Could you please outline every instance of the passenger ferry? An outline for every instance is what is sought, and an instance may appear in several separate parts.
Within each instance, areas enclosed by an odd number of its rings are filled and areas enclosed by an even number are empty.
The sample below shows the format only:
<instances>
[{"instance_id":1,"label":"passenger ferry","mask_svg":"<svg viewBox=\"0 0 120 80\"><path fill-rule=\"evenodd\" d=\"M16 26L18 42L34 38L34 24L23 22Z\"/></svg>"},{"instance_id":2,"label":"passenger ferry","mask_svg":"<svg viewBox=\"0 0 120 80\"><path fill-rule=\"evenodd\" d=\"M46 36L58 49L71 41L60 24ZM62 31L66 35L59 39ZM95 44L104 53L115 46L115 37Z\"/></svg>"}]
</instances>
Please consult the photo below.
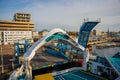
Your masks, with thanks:
<instances>
[{"instance_id":1,"label":"passenger ferry","mask_svg":"<svg viewBox=\"0 0 120 80\"><path fill-rule=\"evenodd\" d=\"M90 59L90 56L89 51L87 48L88 39L90 31L101 21L96 20L98 21L85 21L81 27L79 33L78 39L78 43L76 42L72 39L69 36L64 30L58 28L54 29L51 31L45 36L30 47L24 55L24 60L20 67L16 70L10 75L9 80L120 80L120 61L120 57L117 57L120 55L119 51L116 55L118 55L111 58L106 57L108 56L102 57L98 57L94 60ZM34 56L35 56L36 52L36 50L43 46L45 44L53 40L58 40L58 44L54 46L58 47L56 48L54 48L53 51L47 51L52 55L58 55L65 58L65 61L52 63L47 65L44 65L40 67L32 67L31 65L31 61ZM68 55L65 54L65 53L68 49ZM44 58L45 58L45 56L41 56ZM72 55L75 54L77 55Z\"/></svg>"}]
</instances>

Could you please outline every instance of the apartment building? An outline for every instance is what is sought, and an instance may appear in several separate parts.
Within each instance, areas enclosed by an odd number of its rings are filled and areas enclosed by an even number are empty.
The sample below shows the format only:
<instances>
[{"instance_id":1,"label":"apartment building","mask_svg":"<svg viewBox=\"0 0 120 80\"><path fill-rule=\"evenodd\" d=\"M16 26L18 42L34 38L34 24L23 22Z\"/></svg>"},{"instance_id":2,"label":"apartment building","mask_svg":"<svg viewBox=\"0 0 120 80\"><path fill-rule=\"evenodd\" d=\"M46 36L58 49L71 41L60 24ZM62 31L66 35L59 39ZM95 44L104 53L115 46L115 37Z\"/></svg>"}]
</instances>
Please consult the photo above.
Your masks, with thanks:
<instances>
[{"instance_id":1,"label":"apartment building","mask_svg":"<svg viewBox=\"0 0 120 80\"><path fill-rule=\"evenodd\" d=\"M13 21L11 21L10 20L8 21L8 20L0 20L0 32L1 32L1 36L2 38L1 39L3 40L1 42L2 42L2 44L13 44L19 41L19 40L27 39L27 40L32 40L32 32L34 30L34 23L33 22L30 22L30 17L32 16L30 14L28 14L29 15L29 18L27 18L28 16L27 17L26 16L19 16L22 15L22 13L19 14L19 13L17 13L14 15L14 18ZM27 15L27 13L23 13L23 15Z\"/></svg>"},{"instance_id":2,"label":"apartment building","mask_svg":"<svg viewBox=\"0 0 120 80\"><path fill-rule=\"evenodd\" d=\"M32 39L32 31L3 31L3 44L12 44L16 43L20 40L28 40Z\"/></svg>"},{"instance_id":3,"label":"apartment building","mask_svg":"<svg viewBox=\"0 0 120 80\"><path fill-rule=\"evenodd\" d=\"M14 16L13 20L15 21L24 22L30 22L31 18L31 14L27 13L22 13L18 12L20 13L15 13Z\"/></svg>"}]
</instances>

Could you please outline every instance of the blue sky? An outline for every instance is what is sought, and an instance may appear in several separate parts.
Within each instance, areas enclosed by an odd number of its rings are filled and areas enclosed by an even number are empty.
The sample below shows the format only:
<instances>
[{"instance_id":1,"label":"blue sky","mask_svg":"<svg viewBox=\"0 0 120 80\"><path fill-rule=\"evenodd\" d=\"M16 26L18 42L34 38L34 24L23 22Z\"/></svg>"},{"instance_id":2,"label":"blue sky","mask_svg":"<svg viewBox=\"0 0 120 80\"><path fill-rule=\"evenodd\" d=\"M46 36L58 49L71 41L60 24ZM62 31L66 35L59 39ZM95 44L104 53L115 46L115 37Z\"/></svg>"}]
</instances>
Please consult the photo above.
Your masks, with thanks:
<instances>
[{"instance_id":1,"label":"blue sky","mask_svg":"<svg viewBox=\"0 0 120 80\"><path fill-rule=\"evenodd\" d=\"M13 18L14 13L19 12L24 12L31 13L32 15L32 20L35 24L35 30L37 30L41 31L42 29L46 29L50 30L56 27L57 27L70 31L79 31L79 27L82 25L83 21L84 18L88 18L93 19L101 18L101 23L96 26L95 29L100 29L106 31L107 31L108 27L111 31L120 31L120 0L0 0L0 20L12 20Z\"/></svg>"}]
</instances>

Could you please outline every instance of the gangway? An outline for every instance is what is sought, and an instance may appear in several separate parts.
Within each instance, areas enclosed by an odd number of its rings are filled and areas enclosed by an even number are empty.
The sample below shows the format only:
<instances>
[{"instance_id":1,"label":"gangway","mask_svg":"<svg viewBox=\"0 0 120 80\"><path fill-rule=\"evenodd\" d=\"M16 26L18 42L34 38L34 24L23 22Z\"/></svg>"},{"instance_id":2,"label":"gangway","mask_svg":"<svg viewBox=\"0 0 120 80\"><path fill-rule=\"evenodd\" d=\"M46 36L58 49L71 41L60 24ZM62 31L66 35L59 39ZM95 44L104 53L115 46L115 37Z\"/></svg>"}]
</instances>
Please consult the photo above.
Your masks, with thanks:
<instances>
[{"instance_id":1,"label":"gangway","mask_svg":"<svg viewBox=\"0 0 120 80\"><path fill-rule=\"evenodd\" d=\"M91 21L87 19L85 19L84 22L80 28L78 36L78 43L84 47L85 49L87 47L88 39L89 39L89 35L92 29L99 23L100 23L100 19L94 20L96 21Z\"/></svg>"}]
</instances>

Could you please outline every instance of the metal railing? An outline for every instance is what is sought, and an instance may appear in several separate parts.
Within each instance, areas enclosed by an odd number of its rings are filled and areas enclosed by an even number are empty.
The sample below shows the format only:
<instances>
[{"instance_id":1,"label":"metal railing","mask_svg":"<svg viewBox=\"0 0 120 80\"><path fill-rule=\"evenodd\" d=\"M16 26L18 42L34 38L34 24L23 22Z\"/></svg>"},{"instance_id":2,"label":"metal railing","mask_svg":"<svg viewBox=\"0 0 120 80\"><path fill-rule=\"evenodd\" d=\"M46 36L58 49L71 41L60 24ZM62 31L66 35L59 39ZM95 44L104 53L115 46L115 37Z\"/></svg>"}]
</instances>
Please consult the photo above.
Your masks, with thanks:
<instances>
[{"instance_id":1,"label":"metal railing","mask_svg":"<svg viewBox=\"0 0 120 80\"><path fill-rule=\"evenodd\" d=\"M90 22L88 21L93 22L101 22L101 18L96 18L98 19L92 18L84 18L84 22Z\"/></svg>"}]
</instances>

